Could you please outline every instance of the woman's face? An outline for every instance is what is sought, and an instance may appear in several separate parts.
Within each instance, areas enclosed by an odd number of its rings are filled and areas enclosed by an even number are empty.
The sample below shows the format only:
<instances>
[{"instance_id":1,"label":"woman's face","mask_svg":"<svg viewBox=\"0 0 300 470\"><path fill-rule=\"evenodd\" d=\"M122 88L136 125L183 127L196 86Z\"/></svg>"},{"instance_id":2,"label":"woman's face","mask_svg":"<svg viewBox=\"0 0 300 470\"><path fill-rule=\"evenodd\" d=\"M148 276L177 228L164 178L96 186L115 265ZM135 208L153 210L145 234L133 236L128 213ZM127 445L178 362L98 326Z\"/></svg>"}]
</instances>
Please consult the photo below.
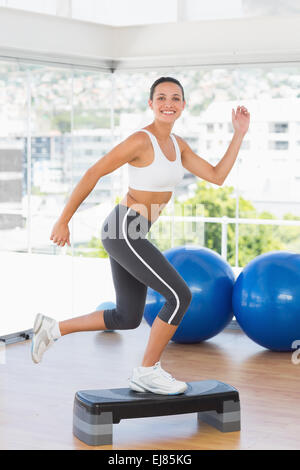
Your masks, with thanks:
<instances>
[{"instance_id":1,"label":"woman's face","mask_svg":"<svg viewBox=\"0 0 300 470\"><path fill-rule=\"evenodd\" d=\"M179 118L186 104L183 100L181 88L176 84L172 82L163 82L156 86L154 92L153 96L153 100L148 101L150 107L153 111L156 119L166 122L172 123Z\"/></svg>"}]
</instances>

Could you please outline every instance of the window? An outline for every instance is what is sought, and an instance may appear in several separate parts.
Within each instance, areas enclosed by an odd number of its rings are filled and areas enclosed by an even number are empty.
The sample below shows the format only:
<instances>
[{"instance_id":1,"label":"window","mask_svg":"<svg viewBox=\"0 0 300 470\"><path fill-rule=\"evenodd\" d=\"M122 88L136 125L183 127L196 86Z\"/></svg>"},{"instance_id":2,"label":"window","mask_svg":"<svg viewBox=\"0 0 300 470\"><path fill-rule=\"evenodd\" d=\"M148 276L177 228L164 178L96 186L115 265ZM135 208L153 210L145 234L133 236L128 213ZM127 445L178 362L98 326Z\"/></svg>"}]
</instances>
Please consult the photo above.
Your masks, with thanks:
<instances>
[{"instance_id":1,"label":"window","mask_svg":"<svg viewBox=\"0 0 300 470\"><path fill-rule=\"evenodd\" d=\"M74 267L70 265L68 256L58 256L62 250L49 242L49 233L62 210L72 189L90 165L133 131L150 123L154 115L147 107L148 89L160 73L156 70L133 72L117 71L113 74L0 61L0 103L3 116L0 137L2 167L0 169L0 237L3 265L8 266L2 273L2 289L0 307L6 314L0 335L22 330L32 323L34 312L41 309L48 315L55 311L59 318L74 316L93 309L103 300L98 294L111 297L109 278L101 273L102 288L99 292L99 268L105 260L99 260L98 242L100 221L104 219L117 198L125 193L127 168L121 169L101 180L73 217L74 252L67 249L66 254L74 256ZM215 166L224 155L232 133L231 110L238 102L247 103L251 98L251 139L248 134L243 143L244 150L250 148L251 154L243 152L221 188L213 188L186 171L183 185L176 188L176 196L194 200L196 204L205 205L206 215L213 217L236 213L236 203L240 193L239 217L259 219L263 211L279 219L287 213L300 217L300 204L294 204L299 193L299 171L300 149L299 89L293 85L300 74L300 65L287 67L237 68L234 72L236 80L232 81L233 69L212 68L204 71L197 69L174 70L174 74L183 84L188 94L200 89L201 93L186 107L184 119L176 122L174 132L188 141L199 156L208 147L207 159ZM251 224L240 224L238 233L228 229L228 261L231 265L244 266L257 255L280 246L288 250L299 246L300 234L288 226L285 231ZM220 223L198 222L196 234L189 239L181 236L181 222L174 222L174 244L199 243L221 254L222 244ZM283 122L282 106L288 96L290 116L297 116L297 128L290 146L287 133L269 134L270 117L282 130L289 121ZM32 122L31 152L29 157L27 129L28 119ZM28 117L28 75L33 99ZM161 250L170 248L172 242L169 236L160 245ZM114 104L115 127L111 130L112 99ZM264 103L272 102L272 114ZM223 123L223 130L218 126L221 118ZM57 82L56 94L51 94ZM195 191L199 183L200 192Z\"/></svg>"},{"instance_id":2,"label":"window","mask_svg":"<svg viewBox=\"0 0 300 470\"><path fill-rule=\"evenodd\" d=\"M196 0L184 0L184 19L191 21L207 20L231 18L256 17L288 15L295 15L300 14L300 9L299 0L226 0L211 0L207 2Z\"/></svg>"},{"instance_id":3,"label":"window","mask_svg":"<svg viewBox=\"0 0 300 470\"><path fill-rule=\"evenodd\" d=\"M300 15L299 0L226 0L211 0L207 2L196 0L151 0L126 0L52 0L0 0L0 7L2 6L46 14L67 16L76 19L95 22L117 26L122 25L145 24L183 21L198 21L237 18L290 15Z\"/></svg>"},{"instance_id":4,"label":"window","mask_svg":"<svg viewBox=\"0 0 300 470\"><path fill-rule=\"evenodd\" d=\"M100 0L72 0L72 18L117 26L171 22L176 22L177 18L177 3L172 0L153 0L150 2L147 0Z\"/></svg>"}]
</instances>

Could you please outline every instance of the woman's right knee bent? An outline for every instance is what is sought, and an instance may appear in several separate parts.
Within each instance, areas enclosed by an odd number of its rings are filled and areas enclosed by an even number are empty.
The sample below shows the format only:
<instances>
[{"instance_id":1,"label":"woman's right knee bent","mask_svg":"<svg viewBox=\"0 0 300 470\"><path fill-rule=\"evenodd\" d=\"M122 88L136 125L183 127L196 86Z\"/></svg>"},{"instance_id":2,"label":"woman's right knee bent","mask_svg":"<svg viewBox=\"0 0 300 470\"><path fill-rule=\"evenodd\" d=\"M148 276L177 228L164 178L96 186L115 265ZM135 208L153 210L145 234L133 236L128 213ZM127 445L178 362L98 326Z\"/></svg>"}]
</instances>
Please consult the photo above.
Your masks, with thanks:
<instances>
[{"instance_id":1,"label":"woman's right knee bent","mask_svg":"<svg viewBox=\"0 0 300 470\"><path fill-rule=\"evenodd\" d=\"M192 293L190 289L184 281L180 287L175 294L173 293L167 296L166 297L166 301L164 305L160 311L158 315L160 319L172 325L178 326L187 310L191 302L192 298Z\"/></svg>"}]
</instances>

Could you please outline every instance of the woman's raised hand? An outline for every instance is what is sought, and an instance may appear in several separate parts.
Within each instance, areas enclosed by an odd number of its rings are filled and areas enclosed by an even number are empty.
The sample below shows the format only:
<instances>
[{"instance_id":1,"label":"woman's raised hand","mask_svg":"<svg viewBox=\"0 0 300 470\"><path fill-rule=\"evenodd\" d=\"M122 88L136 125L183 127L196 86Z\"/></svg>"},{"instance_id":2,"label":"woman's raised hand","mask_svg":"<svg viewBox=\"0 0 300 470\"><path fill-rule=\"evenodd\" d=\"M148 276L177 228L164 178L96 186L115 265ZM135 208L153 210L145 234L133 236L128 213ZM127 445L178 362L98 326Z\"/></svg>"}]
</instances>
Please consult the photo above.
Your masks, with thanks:
<instances>
[{"instance_id":1,"label":"woman's raised hand","mask_svg":"<svg viewBox=\"0 0 300 470\"><path fill-rule=\"evenodd\" d=\"M52 241L59 246L63 247L66 242L70 247L70 233L69 228L67 223L64 223L60 221L57 221L52 230L50 240L54 240Z\"/></svg>"},{"instance_id":2,"label":"woman's raised hand","mask_svg":"<svg viewBox=\"0 0 300 470\"><path fill-rule=\"evenodd\" d=\"M232 111L232 122L234 130L234 131L244 135L245 134L247 133L249 127L250 119L250 114L247 109L243 106L238 106L236 112L233 108Z\"/></svg>"}]
</instances>

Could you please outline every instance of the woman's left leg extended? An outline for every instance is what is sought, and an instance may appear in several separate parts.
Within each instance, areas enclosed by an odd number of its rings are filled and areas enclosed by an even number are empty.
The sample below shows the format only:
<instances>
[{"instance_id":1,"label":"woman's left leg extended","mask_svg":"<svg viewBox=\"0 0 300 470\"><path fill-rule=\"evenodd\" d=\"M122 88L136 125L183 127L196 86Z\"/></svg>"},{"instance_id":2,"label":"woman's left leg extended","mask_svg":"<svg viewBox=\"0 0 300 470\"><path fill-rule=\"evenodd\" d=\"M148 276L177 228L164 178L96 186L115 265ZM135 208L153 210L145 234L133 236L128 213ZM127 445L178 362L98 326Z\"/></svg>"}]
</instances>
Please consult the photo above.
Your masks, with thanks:
<instances>
[{"instance_id":1,"label":"woman's left leg extended","mask_svg":"<svg viewBox=\"0 0 300 470\"><path fill-rule=\"evenodd\" d=\"M105 310L104 315L104 321L107 329L116 330L123 330L134 329L138 327L142 321L148 287L131 274L114 259L110 255L110 262L112 275L116 297L116 308Z\"/></svg>"},{"instance_id":2,"label":"woman's left leg extended","mask_svg":"<svg viewBox=\"0 0 300 470\"><path fill-rule=\"evenodd\" d=\"M59 326L62 336L75 332L86 331L115 330L133 329L138 327L142 319L145 305L147 291L147 287L134 277L115 260L111 257L109 257L111 268L112 276L116 294L116 308L108 310L103 311L97 311L84 315L66 320L59 323Z\"/></svg>"}]
</instances>

